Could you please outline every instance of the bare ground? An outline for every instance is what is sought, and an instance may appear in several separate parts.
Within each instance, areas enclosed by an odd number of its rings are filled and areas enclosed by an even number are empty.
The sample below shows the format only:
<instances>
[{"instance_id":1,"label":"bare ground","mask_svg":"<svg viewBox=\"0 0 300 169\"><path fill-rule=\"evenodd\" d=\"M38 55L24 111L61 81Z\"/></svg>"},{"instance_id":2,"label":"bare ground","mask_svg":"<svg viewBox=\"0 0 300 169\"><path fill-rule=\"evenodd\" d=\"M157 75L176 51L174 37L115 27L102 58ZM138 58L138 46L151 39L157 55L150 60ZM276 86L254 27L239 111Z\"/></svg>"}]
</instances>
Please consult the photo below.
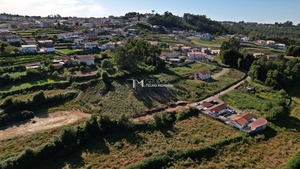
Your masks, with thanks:
<instances>
[{"instance_id":1,"label":"bare ground","mask_svg":"<svg viewBox=\"0 0 300 169\"><path fill-rule=\"evenodd\" d=\"M1 128L0 129L0 140L2 140L11 139L19 136L30 135L47 130L61 127L70 124L72 124L82 119L88 118L92 115L84 113L83 112L74 110L75 111L61 111L49 114L40 114L36 117L35 118L30 120L31 121L17 123Z\"/></svg>"}]
</instances>

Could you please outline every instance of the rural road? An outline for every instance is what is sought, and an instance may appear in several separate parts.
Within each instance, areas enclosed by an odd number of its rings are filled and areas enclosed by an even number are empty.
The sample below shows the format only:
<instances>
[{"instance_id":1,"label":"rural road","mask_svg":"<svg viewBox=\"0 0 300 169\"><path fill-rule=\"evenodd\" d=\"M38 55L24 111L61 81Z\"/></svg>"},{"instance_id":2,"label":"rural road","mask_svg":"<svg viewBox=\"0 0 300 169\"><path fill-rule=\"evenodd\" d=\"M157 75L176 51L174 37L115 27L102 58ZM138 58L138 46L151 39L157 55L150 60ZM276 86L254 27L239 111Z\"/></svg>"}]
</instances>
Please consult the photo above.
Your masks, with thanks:
<instances>
[{"instance_id":1,"label":"rural road","mask_svg":"<svg viewBox=\"0 0 300 169\"><path fill-rule=\"evenodd\" d=\"M228 68L223 68L220 72L212 75L211 77L215 79L229 72L231 70Z\"/></svg>"},{"instance_id":2,"label":"rural road","mask_svg":"<svg viewBox=\"0 0 300 169\"><path fill-rule=\"evenodd\" d=\"M221 95L223 95L233 90L244 83L244 82L250 78L251 77L248 77L244 78L239 82L238 83L233 85L227 89L224 90L219 93L219 94L211 96L207 98L200 101L199 102L205 101L209 101L216 100L220 102L221 102L218 97ZM165 112L169 112L182 111L189 108L193 107L197 107L196 106L197 101L196 103L192 103L182 106L180 105L173 108L169 108L164 110ZM150 115L141 116L136 118L130 119L134 122L148 122L154 119L154 114L150 114ZM223 69L222 71L217 74L222 74L221 72L223 71L223 74L226 73L227 70L225 68L225 70Z\"/></svg>"}]
</instances>

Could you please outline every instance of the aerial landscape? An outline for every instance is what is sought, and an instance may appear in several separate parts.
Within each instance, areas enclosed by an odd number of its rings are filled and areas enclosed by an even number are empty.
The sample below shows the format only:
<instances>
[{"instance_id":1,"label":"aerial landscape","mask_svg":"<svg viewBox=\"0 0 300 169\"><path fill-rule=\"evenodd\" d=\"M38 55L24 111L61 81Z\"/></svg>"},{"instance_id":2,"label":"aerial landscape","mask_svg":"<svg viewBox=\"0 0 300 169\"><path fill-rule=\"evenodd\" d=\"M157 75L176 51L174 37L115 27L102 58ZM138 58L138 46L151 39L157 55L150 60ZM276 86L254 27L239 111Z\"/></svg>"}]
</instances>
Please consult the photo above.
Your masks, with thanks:
<instances>
[{"instance_id":1,"label":"aerial landscape","mask_svg":"<svg viewBox=\"0 0 300 169\"><path fill-rule=\"evenodd\" d=\"M91 0L70 0L66 1L42 0L15 1L1 0L0 5L0 169L39 169L73 168L106 169L149 169L170 168L174 169L197 168L216 169L220 168L237 169L251 168L258 169L300 169L300 23L299 12L300 2L289 0L244 1L240 0L222 1L189 0L183 1L157 1L117 0L113 1Z\"/></svg>"}]
</instances>

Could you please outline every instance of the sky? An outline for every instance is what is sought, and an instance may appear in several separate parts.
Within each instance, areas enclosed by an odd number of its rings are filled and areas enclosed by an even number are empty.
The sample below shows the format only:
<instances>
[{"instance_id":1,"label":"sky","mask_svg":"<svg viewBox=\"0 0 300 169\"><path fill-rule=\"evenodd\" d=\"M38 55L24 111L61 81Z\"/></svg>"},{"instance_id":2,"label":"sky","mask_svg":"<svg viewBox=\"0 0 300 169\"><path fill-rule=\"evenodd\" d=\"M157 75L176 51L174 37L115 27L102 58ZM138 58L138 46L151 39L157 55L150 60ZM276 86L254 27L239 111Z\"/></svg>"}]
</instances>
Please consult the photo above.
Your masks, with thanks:
<instances>
[{"instance_id":1,"label":"sky","mask_svg":"<svg viewBox=\"0 0 300 169\"><path fill-rule=\"evenodd\" d=\"M300 23L300 0L0 0L0 13L5 13L35 16L43 16L59 14L63 16L92 17L106 17L110 15L119 16L129 12L151 13L153 9L155 12L161 14L167 11L171 12L175 15L183 16L184 13L190 13L194 14L205 15L213 20L222 21L240 21L266 23L270 23L291 21L295 24Z\"/></svg>"}]
</instances>

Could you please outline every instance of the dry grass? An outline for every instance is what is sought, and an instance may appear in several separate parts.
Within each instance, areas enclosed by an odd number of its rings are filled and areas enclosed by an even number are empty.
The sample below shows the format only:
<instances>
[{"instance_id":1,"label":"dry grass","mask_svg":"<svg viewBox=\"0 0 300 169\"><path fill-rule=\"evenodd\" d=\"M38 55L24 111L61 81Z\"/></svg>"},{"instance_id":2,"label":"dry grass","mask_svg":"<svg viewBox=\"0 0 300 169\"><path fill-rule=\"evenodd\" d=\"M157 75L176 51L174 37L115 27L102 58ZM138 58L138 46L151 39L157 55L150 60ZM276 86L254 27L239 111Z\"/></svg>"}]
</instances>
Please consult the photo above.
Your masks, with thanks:
<instances>
[{"instance_id":1,"label":"dry grass","mask_svg":"<svg viewBox=\"0 0 300 169\"><path fill-rule=\"evenodd\" d=\"M223 124L204 116L200 116L178 122L173 128L158 131L138 132L134 134L129 134L107 138L100 144L98 140L93 146L82 152L81 157L73 157L72 161L78 161L74 164L70 163L63 164L67 167L81 167L100 168L122 168L128 165L139 161L154 154L168 150L181 149L187 149L206 145L229 138L239 135L239 132Z\"/></svg>"}]
</instances>

